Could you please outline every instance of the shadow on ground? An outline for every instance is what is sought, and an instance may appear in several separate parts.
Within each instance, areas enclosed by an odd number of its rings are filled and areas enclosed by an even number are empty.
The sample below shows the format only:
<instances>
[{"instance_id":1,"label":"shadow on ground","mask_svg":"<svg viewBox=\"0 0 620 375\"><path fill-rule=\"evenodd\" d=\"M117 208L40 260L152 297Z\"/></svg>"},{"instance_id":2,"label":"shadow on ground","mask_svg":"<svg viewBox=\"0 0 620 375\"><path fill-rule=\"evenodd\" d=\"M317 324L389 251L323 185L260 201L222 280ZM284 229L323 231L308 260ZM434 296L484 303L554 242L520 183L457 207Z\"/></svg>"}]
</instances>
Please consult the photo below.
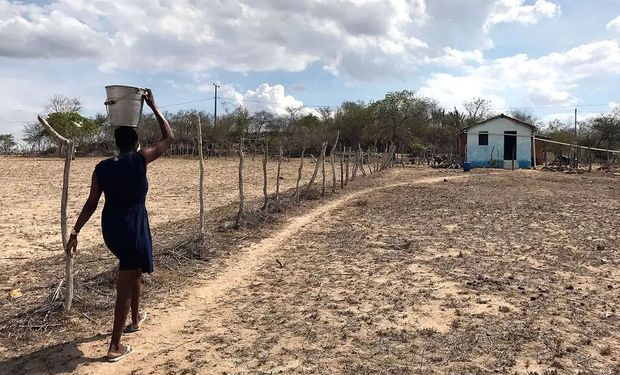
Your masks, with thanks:
<instances>
[{"instance_id":1,"label":"shadow on ground","mask_svg":"<svg viewBox=\"0 0 620 375\"><path fill-rule=\"evenodd\" d=\"M13 374L11 375L37 373L52 374L73 373L79 365L87 366L91 363L102 362L106 361L105 356L91 358L85 357L83 352L77 347L81 344L96 341L109 336L109 334L104 335L100 334L86 338L78 339L48 347L32 353L9 359L0 362L0 374Z\"/></svg>"}]
</instances>

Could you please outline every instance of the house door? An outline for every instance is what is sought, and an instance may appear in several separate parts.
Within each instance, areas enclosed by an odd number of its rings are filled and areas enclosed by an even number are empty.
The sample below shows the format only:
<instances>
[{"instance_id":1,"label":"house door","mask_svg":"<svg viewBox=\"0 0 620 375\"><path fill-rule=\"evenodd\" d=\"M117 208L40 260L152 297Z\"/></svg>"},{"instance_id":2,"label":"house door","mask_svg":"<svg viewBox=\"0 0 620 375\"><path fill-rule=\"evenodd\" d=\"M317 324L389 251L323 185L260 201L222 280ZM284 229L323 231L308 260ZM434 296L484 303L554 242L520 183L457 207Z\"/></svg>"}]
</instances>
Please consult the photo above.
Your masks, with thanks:
<instances>
[{"instance_id":1,"label":"house door","mask_svg":"<svg viewBox=\"0 0 620 375\"><path fill-rule=\"evenodd\" d=\"M517 150L517 142L516 131L504 131L504 160L516 160Z\"/></svg>"}]
</instances>

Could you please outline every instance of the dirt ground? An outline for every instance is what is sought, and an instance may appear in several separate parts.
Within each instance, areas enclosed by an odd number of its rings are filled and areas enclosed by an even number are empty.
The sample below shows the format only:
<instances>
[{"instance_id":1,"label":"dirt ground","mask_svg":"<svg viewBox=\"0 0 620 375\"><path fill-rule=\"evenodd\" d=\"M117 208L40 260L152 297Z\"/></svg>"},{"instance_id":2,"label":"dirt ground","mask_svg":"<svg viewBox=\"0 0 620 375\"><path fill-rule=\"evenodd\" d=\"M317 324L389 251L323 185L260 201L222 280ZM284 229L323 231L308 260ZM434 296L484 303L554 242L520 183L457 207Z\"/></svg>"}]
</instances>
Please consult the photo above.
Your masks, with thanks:
<instances>
[{"instance_id":1,"label":"dirt ground","mask_svg":"<svg viewBox=\"0 0 620 375\"><path fill-rule=\"evenodd\" d=\"M620 374L620 188L617 178L600 175L569 175L532 171L477 171L467 174L407 167L394 169L355 183L345 191L281 215L268 231L248 230L239 235L246 239L209 269L199 270L183 287L145 303L151 317L144 330L126 339L136 351L119 365L103 363L110 320L96 317L97 323L73 340L46 338L45 346L16 344L10 351L0 352L0 372L12 373L257 374L297 373L392 374Z\"/></svg>"},{"instance_id":2,"label":"dirt ground","mask_svg":"<svg viewBox=\"0 0 620 375\"><path fill-rule=\"evenodd\" d=\"M0 241L2 248L0 264L21 264L23 260L46 257L58 252L60 247L60 198L64 161L56 158L16 158L0 157L0 213ZM198 216L198 160L175 158L163 158L149 166L149 193L147 203L151 225L156 228L166 223ZM213 158L205 160L205 196L208 211L226 205L238 199L238 177L237 173L238 160ZM95 166L103 158L77 158L72 165L69 204L69 226L73 225L88 195L91 176ZM262 195L262 164L259 156L254 161L248 156L245 171L245 194L249 199ZM103 243L100 227L100 208L80 234L80 248L85 249L99 248ZM281 182L283 190L295 186L299 158L282 163ZM275 182L277 163L270 161L267 168L270 181ZM311 174L313 165L309 158L305 164L305 178Z\"/></svg>"}]
</instances>

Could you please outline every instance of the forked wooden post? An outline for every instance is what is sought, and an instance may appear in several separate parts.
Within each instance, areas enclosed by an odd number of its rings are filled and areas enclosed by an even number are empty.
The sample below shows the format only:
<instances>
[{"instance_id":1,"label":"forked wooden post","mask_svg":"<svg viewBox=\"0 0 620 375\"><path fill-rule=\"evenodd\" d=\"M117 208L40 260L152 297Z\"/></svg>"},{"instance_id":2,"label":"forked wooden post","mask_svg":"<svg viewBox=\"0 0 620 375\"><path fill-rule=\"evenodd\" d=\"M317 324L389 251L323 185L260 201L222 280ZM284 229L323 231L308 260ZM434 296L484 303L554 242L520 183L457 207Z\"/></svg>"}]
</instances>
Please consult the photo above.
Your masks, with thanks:
<instances>
[{"instance_id":1,"label":"forked wooden post","mask_svg":"<svg viewBox=\"0 0 620 375\"><path fill-rule=\"evenodd\" d=\"M204 191L204 170L203 147L203 143L201 125L200 116L198 116L198 138L199 160L200 160L199 165L200 170L199 185L199 192L200 214L200 238L204 238L205 224Z\"/></svg>"},{"instance_id":2,"label":"forked wooden post","mask_svg":"<svg viewBox=\"0 0 620 375\"><path fill-rule=\"evenodd\" d=\"M317 161L316 159L316 161L315 168L310 180L304 192L304 197L307 199L310 192L312 186L315 180L318 173L319 168L321 161L321 155ZM323 156L325 155L325 151L327 147L327 142L323 142L322 146L321 147L321 154Z\"/></svg>"},{"instance_id":3,"label":"forked wooden post","mask_svg":"<svg viewBox=\"0 0 620 375\"><path fill-rule=\"evenodd\" d=\"M61 217L61 234L63 249L65 249L68 241L67 218L67 214L68 194L71 164L74 150L74 143L62 136L53 129L46 120L38 115L38 120L47 130L64 148L64 156L65 160L63 178L60 215ZM65 252L65 300L64 307L67 311L71 309L73 297L74 287L73 277L74 259L73 254L69 254Z\"/></svg>"}]
</instances>

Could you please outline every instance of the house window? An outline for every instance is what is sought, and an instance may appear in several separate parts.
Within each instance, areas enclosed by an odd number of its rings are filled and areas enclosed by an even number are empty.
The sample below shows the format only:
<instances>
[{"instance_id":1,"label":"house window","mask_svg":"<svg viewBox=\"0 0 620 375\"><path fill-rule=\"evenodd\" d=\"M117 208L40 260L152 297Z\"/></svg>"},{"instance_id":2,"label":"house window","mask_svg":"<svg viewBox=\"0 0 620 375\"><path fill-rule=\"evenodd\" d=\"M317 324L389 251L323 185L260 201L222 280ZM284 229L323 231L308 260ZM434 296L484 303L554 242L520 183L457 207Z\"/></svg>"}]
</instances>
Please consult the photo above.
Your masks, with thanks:
<instances>
[{"instance_id":1,"label":"house window","mask_svg":"<svg viewBox=\"0 0 620 375\"><path fill-rule=\"evenodd\" d=\"M480 131L479 134L479 145L488 145L488 132L486 131Z\"/></svg>"}]
</instances>

